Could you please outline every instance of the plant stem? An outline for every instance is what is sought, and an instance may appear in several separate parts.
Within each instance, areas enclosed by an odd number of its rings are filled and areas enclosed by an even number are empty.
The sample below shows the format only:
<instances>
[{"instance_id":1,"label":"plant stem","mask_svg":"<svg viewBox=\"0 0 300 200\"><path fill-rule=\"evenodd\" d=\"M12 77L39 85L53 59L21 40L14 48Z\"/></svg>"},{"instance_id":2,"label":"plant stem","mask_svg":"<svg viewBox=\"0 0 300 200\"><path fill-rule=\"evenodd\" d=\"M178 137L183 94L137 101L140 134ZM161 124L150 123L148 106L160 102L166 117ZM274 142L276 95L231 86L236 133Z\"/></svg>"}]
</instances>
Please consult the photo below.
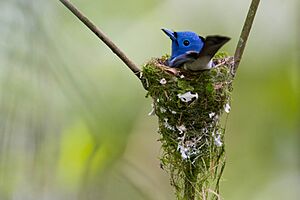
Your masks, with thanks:
<instances>
[{"instance_id":1,"label":"plant stem","mask_svg":"<svg viewBox=\"0 0 300 200\"><path fill-rule=\"evenodd\" d=\"M189 180L185 180L184 198L187 200L194 200L195 198L195 194L196 196L195 192L196 182L190 182Z\"/></svg>"},{"instance_id":2,"label":"plant stem","mask_svg":"<svg viewBox=\"0 0 300 200\"><path fill-rule=\"evenodd\" d=\"M260 0L252 0L246 19L244 23L238 43L236 49L234 56L234 68L233 70L234 74L235 74L237 70L243 54L247 41L252 25L255 17Z\"/></svg>"},{"instance_id":3,"label":"plant stem","mask_svg":"<svg viewBox=\"0 0 300 200\"><path fill-rule=\"evenodd\" d=\"M76 17L88 27L91 31L95 33L97 37L105 43L112 51L114 53L119 57L136 76L140 79L140 73L141 71L137 65L127 57L123 51L117 47L117 45L112 42L106 34L102 31L95 25L94 25L92 21L91 21L81 12L68 0L58 0L67 7Z\"/></svg>"},{"instance_id":4,"label":"plant stem","mask_svg":"<svg viewBox=\"0 0 300 200\"><path fill-rule=\"evenodd\" d=\"M195 166L188 164L188 166L186 166L186 170L185 175L186 175L184 185L184 198L188 200L194 200L196 195L196 190L195 190L197 182L197 174Z\"/></svg>"}]
</instances>

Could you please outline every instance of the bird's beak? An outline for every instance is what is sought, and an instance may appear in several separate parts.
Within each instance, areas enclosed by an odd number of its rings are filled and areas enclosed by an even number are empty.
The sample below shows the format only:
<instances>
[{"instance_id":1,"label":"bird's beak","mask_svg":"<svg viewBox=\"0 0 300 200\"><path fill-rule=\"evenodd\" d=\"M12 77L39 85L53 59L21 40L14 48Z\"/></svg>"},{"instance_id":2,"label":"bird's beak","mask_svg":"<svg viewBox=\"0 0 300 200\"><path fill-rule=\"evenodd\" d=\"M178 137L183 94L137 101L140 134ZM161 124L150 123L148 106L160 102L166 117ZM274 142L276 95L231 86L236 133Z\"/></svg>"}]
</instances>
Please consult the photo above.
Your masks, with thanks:
<instances>
[{"instance_id":1,"label":"bird's beak","mask_svg":"<svg viewBox=\"0 0 300 200\"><path fill-rule=\"evenodd\" d=\"M168 29L162 28L161 30L167 35L169 36L172 41L176 41L176 38L174 32Z\"/></svg>"}]
</instances>

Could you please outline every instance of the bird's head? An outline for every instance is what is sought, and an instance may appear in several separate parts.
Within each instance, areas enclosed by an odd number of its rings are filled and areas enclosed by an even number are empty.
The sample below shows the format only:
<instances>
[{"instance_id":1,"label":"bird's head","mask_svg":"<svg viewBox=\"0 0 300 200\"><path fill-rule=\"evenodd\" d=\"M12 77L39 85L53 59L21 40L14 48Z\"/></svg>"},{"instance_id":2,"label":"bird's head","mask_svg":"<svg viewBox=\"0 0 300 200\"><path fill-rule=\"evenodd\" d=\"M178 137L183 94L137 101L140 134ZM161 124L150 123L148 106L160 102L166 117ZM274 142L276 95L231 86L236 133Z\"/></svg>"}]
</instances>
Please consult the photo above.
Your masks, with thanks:
<instances>
[{"instance_id":1,"label":"bird's head","mask_svg":"<svg viewBox=\"0 0 300 200\"><path fill-rule=\"evenodd\" d=\"M162 30L165 34L169 36L169 37L172 41L172 52L171 59L172 59L185 54L188 52L194 52L199 53L203 47L204 45L204 39L197 34L193 32L189 31L179 32L174 32L168 29L163 28Z\"/></svg>"}]
</instances>

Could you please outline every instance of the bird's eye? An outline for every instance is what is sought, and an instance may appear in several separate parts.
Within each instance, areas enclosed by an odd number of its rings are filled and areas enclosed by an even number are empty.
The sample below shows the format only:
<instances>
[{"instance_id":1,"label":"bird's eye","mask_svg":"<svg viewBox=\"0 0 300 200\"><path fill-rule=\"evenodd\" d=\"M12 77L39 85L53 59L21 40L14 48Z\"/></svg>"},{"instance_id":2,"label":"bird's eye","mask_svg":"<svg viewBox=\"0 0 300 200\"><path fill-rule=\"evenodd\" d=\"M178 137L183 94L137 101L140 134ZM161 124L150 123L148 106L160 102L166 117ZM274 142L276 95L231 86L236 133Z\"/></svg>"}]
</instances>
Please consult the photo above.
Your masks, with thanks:
<instances>
[{"instance_id":1,"label":"bird's eye","mask_svg":"<svg viewBox=\"0 0 300 200\"><path fill-rule=\"evenodd\" d=\"M183 43L186 47L187 46L191 43L187 40L184 40Z\"/></svg>"}]
</instances>

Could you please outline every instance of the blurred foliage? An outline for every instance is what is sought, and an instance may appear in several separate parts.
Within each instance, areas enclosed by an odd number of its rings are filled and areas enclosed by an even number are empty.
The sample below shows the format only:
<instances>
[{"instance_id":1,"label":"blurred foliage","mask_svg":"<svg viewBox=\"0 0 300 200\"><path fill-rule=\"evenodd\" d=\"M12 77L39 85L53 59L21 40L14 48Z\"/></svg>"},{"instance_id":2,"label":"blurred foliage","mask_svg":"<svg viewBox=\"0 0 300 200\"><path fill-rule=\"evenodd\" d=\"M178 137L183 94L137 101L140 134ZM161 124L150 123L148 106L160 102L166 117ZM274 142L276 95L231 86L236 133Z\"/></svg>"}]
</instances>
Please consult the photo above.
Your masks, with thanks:
<instances>
[{"instance_id":1,"label":"blurred foliage","mask_svg":"<svg viewBox=\"0 0 300 200\"><path fill-rule=\"evenodd\" d=\"M151 101L144 99L145 92L136 78L104 45L57 1L10 0L0 2L0 135L0 200L53 199L132 199L173 199L173 192L169 185L168 177L159 167L159 148L157 129L157 119L146 117ZM300 84L299 57L300 53L298 0L284 1L275 0L271 2L262 1L234 86L232 110L228 120L226 144L227 150L227 164L221 188L224 198L233 200L238 199L295 199L299 196L300 164L299 154L300 128L299 88ZM178 30L193 30L203 35L210 34L230 35L233 39L225 49L233 52L248 6L248 1L178 1L140 1L136 0L124 1L73 1L118 44L137 63L142 64L152 57L158 57L168 52L170 47L169 41L160 31L161 26Z\"/></svg>"}]
</instances>

